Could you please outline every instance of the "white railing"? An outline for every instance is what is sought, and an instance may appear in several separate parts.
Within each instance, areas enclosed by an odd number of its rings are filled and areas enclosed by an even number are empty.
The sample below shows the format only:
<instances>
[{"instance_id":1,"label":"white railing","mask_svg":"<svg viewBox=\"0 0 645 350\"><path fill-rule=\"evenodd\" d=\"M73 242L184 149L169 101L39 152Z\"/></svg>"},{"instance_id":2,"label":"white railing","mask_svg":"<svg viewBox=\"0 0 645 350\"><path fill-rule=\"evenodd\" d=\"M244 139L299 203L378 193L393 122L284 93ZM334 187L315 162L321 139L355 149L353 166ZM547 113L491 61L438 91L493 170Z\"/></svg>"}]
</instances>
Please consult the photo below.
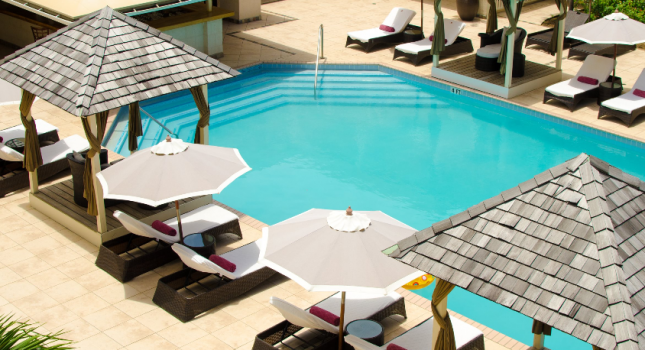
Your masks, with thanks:
<instances>
[{"instance_id":1,"label":"white railing","mask_svg":"<svg viewBox=\"0 0 645 350\"><path fill-rule=\"evenodd\" d=\"M323 25L321 24L319 28L318 37L317 55L316 60L315 70L314 91L315 93L317 86L317 79L319 63L319 59L322 58L324 59L324 51L323 47L324 41L324 34Z\"/></svg>"}]
</instances>

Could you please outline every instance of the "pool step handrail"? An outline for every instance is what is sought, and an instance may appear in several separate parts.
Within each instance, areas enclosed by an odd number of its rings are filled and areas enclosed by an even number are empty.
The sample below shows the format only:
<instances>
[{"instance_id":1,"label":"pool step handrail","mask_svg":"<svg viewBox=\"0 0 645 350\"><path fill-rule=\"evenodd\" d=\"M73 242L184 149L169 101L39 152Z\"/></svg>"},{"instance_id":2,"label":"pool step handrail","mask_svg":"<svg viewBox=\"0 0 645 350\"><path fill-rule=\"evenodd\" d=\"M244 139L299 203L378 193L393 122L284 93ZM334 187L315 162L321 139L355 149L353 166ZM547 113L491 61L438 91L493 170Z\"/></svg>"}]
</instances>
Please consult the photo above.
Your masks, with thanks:
<instances>
[{"instance_id":1,"label":"pool step handrail","mask_svg":"<svg viewBox=\"0 0 645 350\"><path fill-rule=\"evenodd\" d=\"M140 111L142 112L152 120L160 126L166 131L177 138L177 135L165 126L162 123L147 112L141 107L139 107Z\"/></svg>"},{"instance_id":2,"label":"pool step handrail","mask_svg":"<svg viewBox=\"0 0 645 350\"><path fill-rule=\"evenodd\" d=\"M324 31L323 24L319 25L318 38L317 53L315 71L314 89L314 93L315 93L317 86L317 79L319 63L319 59L322 58L324 59L324 51L323 47L324 41Z\"/></svg>"}]
</instances>

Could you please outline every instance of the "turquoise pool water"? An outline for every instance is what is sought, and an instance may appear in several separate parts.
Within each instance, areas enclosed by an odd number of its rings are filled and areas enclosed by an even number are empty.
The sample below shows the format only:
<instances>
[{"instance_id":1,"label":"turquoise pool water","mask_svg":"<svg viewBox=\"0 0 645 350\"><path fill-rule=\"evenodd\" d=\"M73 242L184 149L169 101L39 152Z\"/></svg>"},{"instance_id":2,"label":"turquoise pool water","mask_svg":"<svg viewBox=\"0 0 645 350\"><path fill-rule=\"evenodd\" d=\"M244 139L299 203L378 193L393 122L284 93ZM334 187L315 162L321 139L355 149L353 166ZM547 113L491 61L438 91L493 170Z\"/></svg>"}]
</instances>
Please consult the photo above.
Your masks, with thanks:
<instances>
[{"instance_id":1,"label":"turquoise pool water","mask_svg":"<svg viewBox=\"0 0 645 350\"><path fill-rule=\"evenodd\" d=\"M210 144L237 148L253 170L235 181L215 198L268 224L273 224L314 207L342 209L350 205L357 210L380 210L420 230L466 209L582 152L592 154L636 176L645 177L645 151L640 148L480 101L379 71L322 70L317 98L312 94L313 71L288 69L246 71L238 78L210 86L209 95L212 112ZM456 287L449 299L449 308L527 344L532 344L531 319ZM141 103L142 107L185 140L192 141L198 113L190 94L183 93ZM122 110L107 138L106 146L127 156L125 135L127 112ZM589 345L556 330L545 344L552 349L589 349ZM143 116L144 136L140 141L143 148L160 141L167 133ZM430 299L431 287L417 292Z\"/></svg>"}]
</instances>

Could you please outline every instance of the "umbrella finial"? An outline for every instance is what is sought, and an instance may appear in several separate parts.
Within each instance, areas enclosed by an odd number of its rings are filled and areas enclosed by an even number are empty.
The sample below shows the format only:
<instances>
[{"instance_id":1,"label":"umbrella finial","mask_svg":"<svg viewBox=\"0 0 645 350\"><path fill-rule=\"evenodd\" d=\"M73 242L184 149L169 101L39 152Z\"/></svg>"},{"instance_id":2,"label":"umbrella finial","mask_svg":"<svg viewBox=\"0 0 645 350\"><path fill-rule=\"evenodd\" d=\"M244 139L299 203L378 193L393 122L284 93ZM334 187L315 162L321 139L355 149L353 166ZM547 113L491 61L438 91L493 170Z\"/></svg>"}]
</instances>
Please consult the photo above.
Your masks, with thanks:
<instances>
[{"instance_id":1,"label":"umbrella finial","mask_svg":"<svg viewBox=\"0 0 645 350\"><path fill-rule=\"evenodd\" d=\"M170 136L171 135L167 135L166 139L164 140L167 142L171 142L172 140Z\"/></svg>"},{"instance_id":2,"label":"umbrella finial","mask_svg":"<svg viewBox=\"0 0 645 350\"><path fill-rule=\"evenodd\" d=\"M348 206L347 211L346 209L346 214L347 216L351 216L353 215L353 211L351 207L352 206Z\"/></svg>"}]
</instances>

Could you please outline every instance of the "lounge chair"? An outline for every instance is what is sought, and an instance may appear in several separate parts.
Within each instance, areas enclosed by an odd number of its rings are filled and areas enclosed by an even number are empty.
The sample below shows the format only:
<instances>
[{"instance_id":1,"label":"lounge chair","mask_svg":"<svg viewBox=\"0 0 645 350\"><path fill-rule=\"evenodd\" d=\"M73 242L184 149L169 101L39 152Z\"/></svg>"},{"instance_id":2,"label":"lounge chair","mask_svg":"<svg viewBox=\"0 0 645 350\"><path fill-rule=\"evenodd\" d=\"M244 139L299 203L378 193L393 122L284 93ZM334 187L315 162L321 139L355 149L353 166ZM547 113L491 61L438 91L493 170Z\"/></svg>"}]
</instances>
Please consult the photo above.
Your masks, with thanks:
<instances>
[{"instance_id":1,"label":"lounge chair","mask_svg":"<svg viewBox=\"0 0 645 350\"><path fill-rule=\"evenodd\" d=\"M35 122L39 140L40 144L48 141L51 142L55 142L59 141L58 129L54 126L44 121L45 120L36 119ZM4 140L1 142L6 142L13 139L25 137L25 130L24 125L20 124L6 129L0 130L0 137Z\"/></svg>"},{"instance_id":2,"label":"lounge chair","mask_svg":"<svg viewBox=\"0 0 645 350\"><path fill-rule=\"evenodd\" d=\"M500 69L500 63L497 62L501 49L502 36L506 33L507 27L496 31L492 34L483 33L479 33L481 40L480 48L477 50L475 64L476 69L483 71L495 71ZM519 62L517 57L521 57L523 42L526 37L527 33L523 28L517 28L515 35L514 56L514 67L524 67L524 61ZM514 68L513 76L519 76L523 75L523 68L520 70Z\"/></svg>"},{"instance_id":3,"label":"lounge chair","mask_svg":"<svg viewBox=\"0 0 645 350\"><path fill-rule=\"evenodd\" d=\"M346 47L352 44L357 44L363 48L366 52L370 52L375 45L385 43L398 43L403 42L403 32L417 12L405 8L395 7L390 13L383 22L380 27L359 31L349 32L347 36ZM385 28L386 27L392 28L393 32L380 29L381 27Z\"/></svg>"},{"instance_id":4,"label":"lounge chair","mask_svg":"<svg viewBox=\"0 0 645 350\"><path fill-rule=\"evenodd\" d=\"M585 60L582 66L575 76L571 79L557 83L546 88L544 93L543 104L549 100L553 99L561 102L568 106L572 112L580 101L586 98L592 98L597 96L599 84L608 80L613 69L614 65L614 60L610 58L593 55L589 55ZM581 77L586 77L597 80L597 84L592 84L584 83L578 80Z\"/></svg>"},{"instance_id":5,"label":"lounge chair","mask_svg":"<svg viewBox=\"0 0 645 350\"><path fill-rule=\"evenodd\" d=\"M587 22L589 18L589 14L576 11L569 10L565 19L564 26L564 31L565 37L563 43L563 49L568 48L580 42L578 40L567 38L568 33L574 28ZM530 45L538 45L547 51L553 35L554 28L552 28L528 34L525 46L526 48Z\"/></svg>"},{"instance_id":6,"label":"lounge chair","mask_svg":"<svg viewBox=\"0 0 645 350\"><path fill-rule=\"evenodd\" d=\"M89 144L86 139L78 135L73 135L50 145L41 147L41 152L43 163L37 171L39 181L43 181L69 168L69 165L66 159L66 154L75 151L79 152L89 149ZM0 197L12 192L29 186L29 177L28 173L22 166L24 155L1 143L0 144L0 157L3 161L3 170L0 176Z\"/></svg>"},{"instance_id":7,"label":"lounge chair","mask_svg":"<svg viewBox=\"0 0 645 350\"><path fill-rule=\"evenodd\" d=\"M595 44L581 43L576 45L572 45L568 53L568 58L579 56L585 58L590 55L604 56L607 57L613 57L614 53L614 44ZM617 45L616 47L617 55L621 55L627 52L632 51L636 49L636 45Z\"/></svg>"},{"instance_id":8,"label":"lounge chair","mask_svg":"<svg viewBox=\"0 0 645 350\"><path fill-rule=\"evenodd\" d=\"M309 342L314 349L333 348L338 342L338 327L328 323L317 317L302 309L276 297L272 297L270 301L282 314L286 320L258 334L254 342L253 350L274 350L279 349L279 344L291 344L301 342ZM346 293L346 308L344 322L345 326L354 320L365 319L380 321L391 315L398 314L407 318L404 300L398 293L393 292L385 296L371 294L351 293ZM338 316L340 312L340 301L341 293L337 293L315 305Z\"/></svg>"},{"instance_id":9,"label":"lounge chair","mask_svg":"<svg viewBox=\"0 0 645 350\"><path fill-rule=\"evenodd\" d=\"M121 211L117 210L113 214L130 233L123 236L103 243L100 247L96 262L97 266L105 271L121 282L126 282L144 273L152 270L176 259L177 255L172 251L171 244L179 242L179 235L171 236L161 233L150 226ZM232 233L242 238L238 216L212 203L181 215L183 232L185 236L198 233L208 233L214 235ZM177 219L173 218L163 222L177 230ZM213 251L206 249L201 253L209 256Z\"/></svg>"},{"instance_id":10,"label":"lounge chair","mask_svg":"<svg viewBox=\"0 0 645 350\"><path fill-rule=\"evenodd\" d=\"M402 334L380 347L370 343L362 339L350 334L345 336L345 341L356 350L385 350L391 344L397 345L407 350L426 350L431 348L433 331L433 316ZM451 317L455 338L456 348L462 350L484 350L484 336L482 332L476 328L454 317Z\"/></svg>"},{"instance_id":11,"label":"lounge chair","mask_svg":"<svg viewBox=\"0 0 645 350\"><path fill-rule=\"evenodd\" d=\"M221 257L235 264L236 268L234 272L230 272L185 246L173 243L172 248L179 256L187 268L160 279L153 298L153 302L184 323L189 321L198 315L239 296L254 288L274 275L275 271L259 263L259 258L261 246L265 241L260 239L221 255Z\"/></svg>"},{"instance_id":12,"label":"lounge chair","mask_svg":"<svg viewBox=\"0 0 645 350\"><path fill-rule=\"evenodd\" d=\"M644 69L635 83L632 89L623 95L607 100L601 103L598 115L599 120L603 116L610 116L617 117L630 127L634 120L639 116L645 113L645 97L639 96L634 93L637 89L645 92L645 69Z\"/></svg>"},{"instance_id":13,"label":"lounge chair","mask_svg":"<svg viewBox=\"0 0 645 350\"><path fill-rule=\"evenodd\" d=\"M444 50L440 53L440 58L452 55L463 53L473 52L472 40L459 36L465 27L465 23L456 20L446 19L444 23L446 45ZM432 41L430 39L433 35L430 37L415 42L402 44L395 47L393 60L399 57L406 57L410 59L416 67L424 58L431 56Z\"/></svg>"}]
</instances>

